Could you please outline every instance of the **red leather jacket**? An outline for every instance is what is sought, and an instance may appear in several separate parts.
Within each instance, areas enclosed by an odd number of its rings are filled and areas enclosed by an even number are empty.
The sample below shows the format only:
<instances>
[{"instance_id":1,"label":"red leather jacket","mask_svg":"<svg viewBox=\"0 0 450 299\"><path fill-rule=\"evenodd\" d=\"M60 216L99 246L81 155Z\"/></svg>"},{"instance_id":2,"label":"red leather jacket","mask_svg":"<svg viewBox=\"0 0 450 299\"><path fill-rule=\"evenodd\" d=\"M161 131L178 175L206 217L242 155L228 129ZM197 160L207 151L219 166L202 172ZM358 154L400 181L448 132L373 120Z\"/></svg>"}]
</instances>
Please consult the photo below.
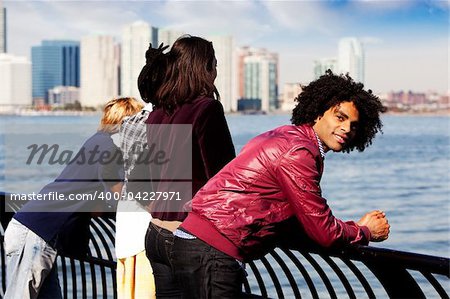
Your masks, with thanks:
<instances>
[{"instance_id":1,"label":"red leather jacket","mask_svg":"<svg viewBox=\"0 0 450 299\"><path fill-rule=\"evenodd\" d=\"M366 227L361 227L352 221L344 222L334 217L326 201L321 195L320 182L323 170L323 159L320 154L317 138L311 126L307 125L295 126L289 125L280 127L257 136L248 143L237 157L228 164L203 187L193 198L191 211L181 227L221 251L240 260L246 260L259 257L275 246L280 237L288 231L288 237L295 238L300 234L299 229L318 244L327 247L337 242L367 244L371 234ZM289 222L290 227L294 216L300 225L294 230L284 227Z\"/></svg>"}]
</instances>

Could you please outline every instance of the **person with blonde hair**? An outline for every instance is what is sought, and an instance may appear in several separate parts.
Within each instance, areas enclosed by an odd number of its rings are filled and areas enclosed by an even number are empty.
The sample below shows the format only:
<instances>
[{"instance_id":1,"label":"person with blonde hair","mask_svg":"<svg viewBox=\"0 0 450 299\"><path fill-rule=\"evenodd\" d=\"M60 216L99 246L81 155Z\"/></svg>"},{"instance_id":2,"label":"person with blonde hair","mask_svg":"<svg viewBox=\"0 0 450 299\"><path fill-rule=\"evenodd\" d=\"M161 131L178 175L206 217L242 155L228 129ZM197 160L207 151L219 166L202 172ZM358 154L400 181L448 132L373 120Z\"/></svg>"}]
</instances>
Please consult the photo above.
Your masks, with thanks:
<instances>
[{"instance_id":1,"label":"person with blonde hair","mask_svg":"<svg viewBox=\"0 0 450 299\"><path fill-rule=\"evenodd\" d=\"M142 109L143 105L133 98L118 98L110 101L104 107L103 114L98 131L86 141L74 157L66 166L55 180L44 187L39 193L43 199L38 201L34 200L27 203L14 215L5 232L5 251L7 259L7 286L4 299L51 298L62 298L55 261L58 254L74 257L82 257L87 254L90 234L89 227L91 217L110 208L105 206L102 199L112 198L117 199L122 187L123 173L123 159L120 151L114 143L111 135L117 132L124 117L135 114ZM45 200L46 195L55 194L63 195L63 200ZM91 200L80 200L80 198L88 198Z\"/></svg>"}]
</instances>

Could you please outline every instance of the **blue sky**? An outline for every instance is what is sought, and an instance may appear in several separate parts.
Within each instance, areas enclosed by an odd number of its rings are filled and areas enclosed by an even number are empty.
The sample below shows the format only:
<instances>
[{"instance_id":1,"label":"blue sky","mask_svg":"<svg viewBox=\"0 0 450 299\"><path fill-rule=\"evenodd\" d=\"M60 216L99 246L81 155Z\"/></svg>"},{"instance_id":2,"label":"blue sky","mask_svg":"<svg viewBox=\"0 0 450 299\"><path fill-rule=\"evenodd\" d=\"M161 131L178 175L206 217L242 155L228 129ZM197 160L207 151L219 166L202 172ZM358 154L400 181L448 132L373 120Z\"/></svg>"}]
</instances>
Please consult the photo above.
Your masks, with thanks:
<instances>
[{"instance_id":1,"label":"blue sky","mask_svg":"<svg viewBox=\"0 0 450 299\"><path fill-rule=\"evenodd\" d=\"M119 41L122 26L138 20L143 20L156 27L177 29L195 35L227 34L235 37L237 45L248 45L266 48L280 54L280 82L309 82L313 76L313 59L336 56L338 40L342 37L353 36L363 39L366 52L366 86L377 92L401 89L419 91L435 90L447 93L449 78L449 1L359 1L44 1L3 1L8 10L8 49L10 53L29 56L31 46L39 44L42 39L79 39L85 35L99 33L116 35Z\"/></svg>"}]
</instances>

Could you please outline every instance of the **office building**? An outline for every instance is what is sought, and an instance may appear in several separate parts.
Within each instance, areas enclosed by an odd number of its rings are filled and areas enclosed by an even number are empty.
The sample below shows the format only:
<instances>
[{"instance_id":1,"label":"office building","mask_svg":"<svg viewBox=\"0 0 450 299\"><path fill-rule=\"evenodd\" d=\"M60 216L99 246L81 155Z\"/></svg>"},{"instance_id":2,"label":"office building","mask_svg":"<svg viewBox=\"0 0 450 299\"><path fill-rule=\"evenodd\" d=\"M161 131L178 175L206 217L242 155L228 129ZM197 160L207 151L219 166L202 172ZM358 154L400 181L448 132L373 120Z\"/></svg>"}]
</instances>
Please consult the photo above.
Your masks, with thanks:
<instances>
[{"instance_id":1,"label":"office building","mask_svg":"<svg viewBox=\"0 0 450 299\"><path fill-rule=\"evenodd\" d=\"M48 103L48 90L56 86L80 86L80 60L79 47L80 45L78 41L50 40L45 40L38 46L33 46L31 50L32 64L32 91L33 99L43 99Z\"/></svg>"},{"instance_id":2,"label":"office building","mask_svg":"<svg viewBox=\"0 0 450 299\"><path fill-rule=\"evenodd\" d=\"M246 47L239 50L238 59L238 95L240 99L255 100L261 100L261 110L267 112L278 108L278 54L269 52L265 49L259 49Z\"/></svg>"},{"instance_id":3,"label":"office building","mask_svg":"<svg viewBox=\"0 0 450 299\"><path fill-rule=\"evenodd\" d=\"M68 86L57 86L49 90L48 95L49 104L53 106L59 106L63 107L69 104L75 104L75 102L79 101L79 89L78 87Z\"/></svg>"},{"instance_id":4,"label":"office building","mask_svg":"<svg viewBox=\"0 0 450 299\"><path fill-rule=\"evenodd\" d=\"M31 62L25 57L20 57L2 53L0 55L0 111L4 112L7 111L12 111L17 108L25 106L29 106L32 104L31 79Z\"/></svg>"},{"instance_id":5,"label":"office building","mask_svg":"<svg viewBox=\"0 0 450 299\"><path fill-rule=\"evenodd\" d=\"M146 51L151 43L153 47L157 47L157 28L150 27L148 23L142 21L138 21L124 27L122 33L120 80L121 87L120 91L121 95L134 97L138 99L141 99L137 86L137 79L146 61L145 56Z\"/></svg>"},{"instance_id":6,"label":"office building","mask_svg":"<svg viewBox=\"0 0 450 299\"><path fill-rule=\"evenodd\" d=\"M6 53L7 51L7 12L5 7L3 7L3 2L4 1L0 0L0 53Z\"/></svg>"},{"instance_id":7,"label":"office building","mask_svg":"<svg viewBox=\"0 0 450 299\"><path fill-rule=\"evenodd\" d=\"M280 109L283 111L287 111L291 112L295 107L297 103L295 100L300 93L302 92L302 88L300 83L285 83L283 87L283 90L282 95L280 101Z\"/></svg>"},{"instance_id":8,"label":"office building","mask_svg":"<svg viewBox=\"0 0 450 299\"><path fill-rule=\"evenodd\" d=\"M364 51L362 43L356 38L350 37L340 39L338 47L338 72L344 74L348 73L355 81L364 83L365 62Z\"/></svg>"},{"instance_id":9,"label":"office building","mask_svg":"<svg viewBox=\"0 0 450 299\"><path fill-rule=\"evenodd\" d=\"M185 34L183 31L180 31L168 29L158 29L158 44L163 43L165 44L163 45L168 45L171 47L176 40L181 36Z\"/></svg>"},{"instance_id":10,"label":"office building","mask_svg":"<svg viewBox=\"0 0 450 299\"><path fill-rule=\"evenodd\" d=\"M213 36L208 38L213 44L217 61L217 75L215 83L220 95L222 104L225 112L237 111L237 87L236 56L234 42L234 38L231 36Z\"/></svg>"},{"instance_id":11,"label":"office building","mask_svg":"<svg viewBox=\"0 0 450 299\"><path fill-rule=\"evenodd\" d=\"M318 79L320 76L324 75L327 70L330 69L333 73L337 73L338 71L338 62L336 58L323 58L314 61L314 79Z\"/></svg>"},{"instance_id":12,"label":"office building","mask_svg":"<svg viewBox=\"0 0 450 299\"><path fill-rule=\"evenodd\" d=\"M104 105L108 101L119 95L119 75L120 49L112 36L102 35L95 35L93 36L87 36L82 38L80 48L80 60L81 64L80 71L81 75L80 80L80 102L82 106L96 107L97 108Z\"/></svg>"}]
</instances>

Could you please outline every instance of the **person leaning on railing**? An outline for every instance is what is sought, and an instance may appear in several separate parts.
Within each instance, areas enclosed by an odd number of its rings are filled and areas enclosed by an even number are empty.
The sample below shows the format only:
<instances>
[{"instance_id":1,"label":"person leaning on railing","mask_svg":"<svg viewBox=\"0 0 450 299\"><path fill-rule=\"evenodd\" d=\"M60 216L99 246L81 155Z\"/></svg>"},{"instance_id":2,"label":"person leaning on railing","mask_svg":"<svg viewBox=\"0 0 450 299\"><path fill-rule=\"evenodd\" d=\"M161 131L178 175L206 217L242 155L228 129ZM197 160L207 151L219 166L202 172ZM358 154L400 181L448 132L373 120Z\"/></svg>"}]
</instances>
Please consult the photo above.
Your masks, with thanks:
<instances>
[{"instance_id":1,"label":"person leaning on railing","mask_svg":"<svg viewBox=\"0 0 450 299\"><path fill-rule=\"evenodd\" d=\"M292 125L283 126L257 136L248 143L237 157L229 163L196 194L192 201L192 210L175 233L174 242L170 256L176 279L181 286L184 298L242 298L242 284L245 276L242 262L259 258L275 247L277 243L286 238L296 239L305 234L317 244L327 247L342 244L366 244L370 241L383 241L389 236L389 225L384 212L378 210L367 213L357 222L344 222L334 217L326 201L321 195L320 183L325 153L329 151L349 152L355 149L363 151L382 127L379 114L385 110L378 98L369 91L364 91L362 83L356 83L348 76L338 76L329 71L324 75L309 84L297 98L298 105L293 110Z\"/></svg>"},{"instance_id":2,"label":"person leaning on railing","mask_svg":"<svg viewBox=\"0 0 450 299\"><path fill-rule=\"evenodd\" d=\"M66 166L55 180L47 185L39 193L43 195L58 193L64 196L64 201L45 200L28 202L14 215L5 232L5 250L7 266L7 284L4 299L50 298L54 299L62 298L55 261L58 254L82 259L87 254L90 234L89 228L91 217L104 211L101 202L105 199L116 199L122 189L123 173L123 162L121 152L114 143L111 136L118 131L123 118L136 113L141 110L143 105L133 98L117 98L106 103L98 131L85 142L77 154ZM94 200L70 200L74 197L86 196Z\"/></svg>"},{"instance_id":3,"label":"person leaning on railing","mask_svg":"<svg viewBox=\"0 0 450 299\"><path fill-rule=\"evenodd\" d=\"M212 43L200 37L185 35L176 40L169 52L161 57L160 63L166 65L166 70L163 74L163 81L156 92L155 96L148 99L155 106L147 120L147 143L150 148L158 147L158 153L167 157L150 163L151 186L149 190L155 197L148 209L153 216L146 235L146 252L154 273L157 298L169 297L178 299L181 295L180 288L174 279L169 254L174 237L173 232L187 215L184 211L184 202L188 201L204 184L235 156L235 152L230 133L214 82L217 74L215 53ZM175 195L175 200L158 200L157 195Z\"/></svg>"}]
</instances>

